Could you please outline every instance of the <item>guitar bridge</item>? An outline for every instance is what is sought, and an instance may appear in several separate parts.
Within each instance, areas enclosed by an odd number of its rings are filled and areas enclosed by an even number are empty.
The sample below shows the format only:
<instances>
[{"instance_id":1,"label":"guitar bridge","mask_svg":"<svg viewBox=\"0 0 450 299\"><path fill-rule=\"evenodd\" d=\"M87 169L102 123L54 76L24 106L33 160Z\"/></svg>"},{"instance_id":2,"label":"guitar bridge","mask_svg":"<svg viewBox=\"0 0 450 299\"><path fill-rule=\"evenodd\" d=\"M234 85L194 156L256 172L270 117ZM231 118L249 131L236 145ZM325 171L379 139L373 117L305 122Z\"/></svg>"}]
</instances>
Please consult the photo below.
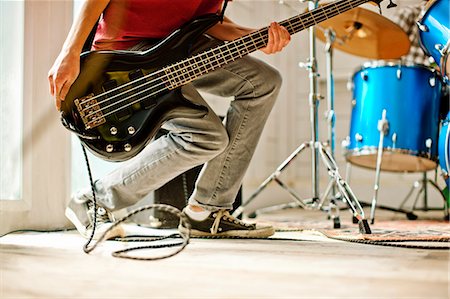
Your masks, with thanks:
<instances>
[{"instance_id":1,"label":"guitar bridge","mask_svg":"<svg viewBox=\"0 0 450 299\"><path fill-rule=\"evenodd\" d=\"M92 93L88 95L79 99L74 100L75 105L77 108L80 116L84 124L86 129L90 129L98 126L106 122L106 120L98 104L96 99L92 99L95 95Z\"/></svg>"}]
</instances>

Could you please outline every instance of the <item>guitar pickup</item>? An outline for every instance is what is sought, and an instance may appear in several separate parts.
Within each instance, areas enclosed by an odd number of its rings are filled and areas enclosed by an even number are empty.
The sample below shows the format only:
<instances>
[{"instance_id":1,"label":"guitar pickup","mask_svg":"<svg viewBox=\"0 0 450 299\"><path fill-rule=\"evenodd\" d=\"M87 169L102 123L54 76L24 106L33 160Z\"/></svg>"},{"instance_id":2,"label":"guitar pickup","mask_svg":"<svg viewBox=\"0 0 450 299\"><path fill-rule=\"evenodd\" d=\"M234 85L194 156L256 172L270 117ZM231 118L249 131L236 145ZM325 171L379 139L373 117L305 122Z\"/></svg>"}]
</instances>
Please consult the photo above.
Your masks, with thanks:
<instances>
[{"instance_id":1,"label":"guitar pickup","mask_svg":"<svg viewBox=\"0 0 450 299\"><path fill-rule=\"evenodd\" d=\"M143 79L144 75L141 69L130 72L128 76L131 82L132 89L135 96L133 96L133 102L139 102L144 109L148 109L156 105L156 101L155 101L153 96L148 96L153 90L145 90L150 88L146 85L147 79Z\"/></svg>"},{"instance_id":2,"label":"guitar pickup","mask_svg":"<svg viewBox=\"0 0 450 299\"><path fill-rule=\"evenodd\" d=\"M118 86L117 80L108 80L110 81L105 81L102 85L103 90L108 94L104 96L104 100L106 104L105 106L108 107L108 114L114 114L120 122L121 121L127 118L132 115L132 110L126 106L129 102L128 100L124 100L123 97L125 98L129 96L126 92L124 95L119 96L119 94L123 92L123 89L119 89L115 90ZM128 108L122 108L126 107Z\"/></svg>"}]
</instances>

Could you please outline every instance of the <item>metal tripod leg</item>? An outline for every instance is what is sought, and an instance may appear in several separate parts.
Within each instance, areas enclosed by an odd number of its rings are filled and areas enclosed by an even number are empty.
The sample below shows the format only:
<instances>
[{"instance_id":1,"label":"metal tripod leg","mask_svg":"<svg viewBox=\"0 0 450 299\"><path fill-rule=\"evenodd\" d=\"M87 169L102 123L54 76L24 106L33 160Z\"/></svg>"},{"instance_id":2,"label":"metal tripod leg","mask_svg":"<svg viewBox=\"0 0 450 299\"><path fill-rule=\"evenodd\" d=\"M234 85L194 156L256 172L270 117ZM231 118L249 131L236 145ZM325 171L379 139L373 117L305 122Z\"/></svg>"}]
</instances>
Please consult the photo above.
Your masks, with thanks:
<instances>
[{"instance_id":1,"label":"metal tripod leg","mask_svg":"<svg viewBox=\"0 0 450 299\"><path fill-rule=\"evenodd\" d=\"M339 174L337 165L335 161L332 157L324 148L322 144L318 143L319 153L321 154L322 160L328 169L328 173L335 181L337 187L340 192L345 200L351 211L353 216L358 220L359 227L361 233L370 234L371 232L363 210L357 198L346 181Z\"/></svg>"},{"instance_id":2,"label":"metal tripod leg","mask_svg":"<svg viewBox=\"0 0 450 299\"><path fill-rule=\"evenodd\" d=\"M295 151L278 167L276 171L269 176L250 197L250 198L233 213L234 218L240 216L245 208L271 181L275 181L288 191L293 197L298 200L293 203L266 208L260 210L268 211L277 210L281 207L302 207L308 209L312 209L311 203L317 204L313 201L308 203L300 199L291 189L287 188L278 177L283 169L304 149L307 147L313 147L313 150L318 150L321 157L328 170L329 176L334 180L334 184L342 195L350 209L352 214L358 221L360 233L370 234L371 232L369 225L365 217L364 211L350 187L340 175L338 171L337 163L320 142L307 142L309 143L304 143ZM330 192L333 185L329 184L326 194Z\"/></svg>"},{"instance_id":3,"label":"metal tripod leg","mask_svg":"<svg viewBox=\"0 0 450 299\"><path fill-rule=\"evenodd\" d=\"M403 201L399 207L399 210L402 210L405 204L411 196L416 188L418 190L410 212L407 214L407 218L411 220L417 219L417 216L413 212L417 210L416 205L421 194L423 193L424 199L424 206L423 210L426 211L433 209L433 208L428 207L427 202L428 204L428 199L427 184L430 183L437 191L441 196L443 198L444 204L443 208L444 212L444 219L448 220L450 214L449 210L449 206L445 196L443 192L437 184L432 180L427 178L426 172L424 172L422 181L414 181L413 185Z\"/></svg>"},{"instance_id":4,"label":"metal tripod leg","mask_svg":"<svg viewBox=\"0 0 450 299\"><path fill-rule=\"evenodd\" d=\"M253 201L256 197L259 194L266 188L269 183L273 181L277 182L280 186L289 191L289 194L293 197L296 202L296 206L306 207L306 205L295 192L286 186L282 181L277 178L281 173L298 154L306 148L310 146L310 142L305 142L298 147L294 152L292 152L290 156L278 166L276 170L265 180L249 198L249 199L235 210L232 215L235 217L237 217L241 215L245 209L245 207Z\"/></svg>"}]
</instances>

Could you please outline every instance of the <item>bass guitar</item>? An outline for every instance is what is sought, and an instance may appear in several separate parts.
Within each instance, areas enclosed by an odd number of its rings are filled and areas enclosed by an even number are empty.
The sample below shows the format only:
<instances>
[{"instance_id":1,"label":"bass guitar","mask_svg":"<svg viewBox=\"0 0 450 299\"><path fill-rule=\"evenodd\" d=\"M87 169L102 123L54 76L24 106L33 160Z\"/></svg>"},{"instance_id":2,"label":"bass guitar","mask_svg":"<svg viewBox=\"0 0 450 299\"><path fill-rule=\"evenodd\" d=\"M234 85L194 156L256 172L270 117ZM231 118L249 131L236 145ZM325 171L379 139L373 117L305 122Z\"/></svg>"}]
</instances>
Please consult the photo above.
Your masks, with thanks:
<instances>
[{"instance_id":1,"label":"bass guitar","mask_svg":"<svg viewBox=\"0 0 450 299\"><path fill-rule=\"evenodd\" d=\"M189 57L192 43L205 32L219 21L219 16L214 14L200 17L186 24L148 50L140 52L124 51L94 51L86 52L81 55L80 74L71 87L61 106L61 119L64 126L79 137L81 141L91 152L105 160L114 161L123 161L135 156L153 139L163 123L172 118L185 117L199 118L207 114L207 108L191 102L182 96L181 87L202 75L212 71L266 46L268 39L268 28L263 28L230 42L224 42L217 46ZM291 35L367 2L369 0L338 0L280 22Z\"/></svg>"}]
</instances>

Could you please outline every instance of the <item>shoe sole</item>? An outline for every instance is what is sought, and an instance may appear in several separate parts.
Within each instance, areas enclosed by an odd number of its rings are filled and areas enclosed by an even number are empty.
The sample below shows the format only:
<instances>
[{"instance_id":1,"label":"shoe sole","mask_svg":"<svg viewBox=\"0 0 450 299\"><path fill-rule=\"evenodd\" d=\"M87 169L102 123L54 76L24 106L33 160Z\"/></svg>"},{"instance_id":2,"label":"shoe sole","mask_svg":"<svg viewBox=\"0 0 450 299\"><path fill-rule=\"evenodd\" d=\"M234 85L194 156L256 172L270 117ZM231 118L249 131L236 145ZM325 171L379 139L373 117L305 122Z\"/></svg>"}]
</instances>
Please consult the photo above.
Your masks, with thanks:
<instances>
[{"instance_id":1,"label":"shoe sole","mask_svg":"<svg viewBox=\"0 0 450 299\"><path fill-rule=\"evenodd\" d=\"M252 230L230 230L225 232L219 233L214 234L193 229L190 230L190 237L213 238L267 238L273 235L275 232L274 228L270 227L263 228ZM186 228L182 227L177 228L183 233L187 234Z\"/></svg>"},{"instance_id":2,"label":"shoe sole","mask_svg":"<svg viewBox=\"0 0 450 299\"><path fill-rule=\"evenodd\" d=\"M65 212L65 216L74 224L77 230L84 238L89 239L91 236L91 231L88 231L85 227L78 219L76 215L71 209L67 208L66 208ZM118 237L123 237L126 235L124 230L122 226L120 225L119 225L107 233L105 240L106 238L106 240ZM97 230L96 231L93 238L95 240L99 239L103 234L105 230L101 232Z\"/></svg>"}]
</instances>

